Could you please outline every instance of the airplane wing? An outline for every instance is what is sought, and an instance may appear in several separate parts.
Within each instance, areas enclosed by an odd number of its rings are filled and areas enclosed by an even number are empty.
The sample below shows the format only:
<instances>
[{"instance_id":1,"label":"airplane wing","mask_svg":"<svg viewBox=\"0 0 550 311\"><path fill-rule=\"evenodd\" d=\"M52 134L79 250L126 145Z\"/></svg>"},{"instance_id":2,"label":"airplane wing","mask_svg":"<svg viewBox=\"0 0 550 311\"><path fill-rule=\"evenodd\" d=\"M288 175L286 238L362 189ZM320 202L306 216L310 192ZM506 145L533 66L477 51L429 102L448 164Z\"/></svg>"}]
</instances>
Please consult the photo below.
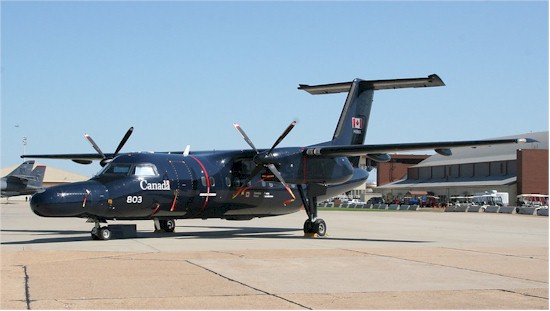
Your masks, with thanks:
<instances>
[{"instance_id":1,"label":"airplane wing","mask_svg":"<svg viewBox=\"0 0 550 311\"><path fill-rule=\"evenodd\" d=\"M91 164L93 160L102 160L103 158L97 153L88 153L84 154L48 154L26 155L21 155L21 158L33 158L54 159L58 159L71 160L77 163L82 164ZM115 154L104 154L108 157L111 157Z\"/></svg>"},{"instance_id":2,"label":"airplane wing","mask_svg":"<svg viewBox=\"0 0 550 311\"><path fill-rule=\"evenodd\" d=\"M418 150L433 149L438 153L442 155L448 156L452 155L450 148L463 147L472 147L516 143L530 143L539 141L528 138L518 138L516 139L504 139L482 140L460 141L436 142L405 143L399 144L356 145L332 146L314 146L305 148L304 153L310 156L358 156L372 154L382 154L390 152L394 152Z\"/></svg>"}]
</instances>

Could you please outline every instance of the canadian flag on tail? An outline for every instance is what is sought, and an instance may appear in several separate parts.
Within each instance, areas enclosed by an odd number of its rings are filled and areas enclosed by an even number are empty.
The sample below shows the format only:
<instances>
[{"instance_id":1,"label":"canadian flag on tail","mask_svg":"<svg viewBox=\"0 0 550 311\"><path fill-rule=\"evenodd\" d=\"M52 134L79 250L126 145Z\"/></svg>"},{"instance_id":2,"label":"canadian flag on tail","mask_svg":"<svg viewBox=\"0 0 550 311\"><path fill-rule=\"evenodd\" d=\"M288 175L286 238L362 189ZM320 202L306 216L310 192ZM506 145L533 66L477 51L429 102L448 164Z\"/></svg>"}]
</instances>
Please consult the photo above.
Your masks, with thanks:
<instances>
[{"instance_id":1,"label":"canadian flag on tail","mask_svg":"<svg viewBox=\"0 0 550 311\"><path fill-rule=\"evenodd\" d=\"M352 128L355 129L363 129L363 119L361 118L352 117Z\"/></svg>"}]
</instances>

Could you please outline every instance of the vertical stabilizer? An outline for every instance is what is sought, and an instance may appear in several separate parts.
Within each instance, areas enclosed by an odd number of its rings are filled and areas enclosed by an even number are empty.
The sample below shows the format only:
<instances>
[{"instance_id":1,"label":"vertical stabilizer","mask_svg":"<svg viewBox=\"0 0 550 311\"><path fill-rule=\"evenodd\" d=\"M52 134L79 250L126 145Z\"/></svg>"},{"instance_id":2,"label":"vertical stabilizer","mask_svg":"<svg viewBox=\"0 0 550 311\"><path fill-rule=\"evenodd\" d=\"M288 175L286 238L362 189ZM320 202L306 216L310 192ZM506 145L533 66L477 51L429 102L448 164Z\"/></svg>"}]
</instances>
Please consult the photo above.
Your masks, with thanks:
<instances>
[{"instance_id":1,"label":"vertical stabilizer","mask_svg":"<svg viewBox=\"0 0 550 311\"><path fill-rule=\"evenodd\" d=\"M7 175L6 176L6 177L11 176L16 176L14 177L21 176L26 176L30 175L33 168L35 161L33 160L29 160L31 161L26 161L20 165Z\"/></svg>"},{"instance_id":2,"label":"vertical stabilizer","mask_svg":"<svg viewBox=\"0 0 550 311\"><path fill-rule=\"evenodd\" d=\"M33 170L31 174L31 178L29 178L28 186L31 188L41 188L43 183L44 175L45 177L46 166L39 165Z\"/></svg>"},{"instance_id":3,"label":"vertical stabilizer","mask_svg":"<svg viewBox=\"0 0 550 311\"><path fill-rule=\"evenodd\" d=\"M372 105L374 91L386 89L410 88L440 86L444 86L443 82L437 75L433 74L427 77L421 78L382 80L366 80L356 79L350 82L310 86L311 85L300 85L298 89L306 91L313 95L328 94L347 92L348 94L334 134L332 140L318 145L355 145L364 143Z\"/></svg>"},{"instance_id":4,"label":"vertical stabilizer","mask_svg":"<svg viewBox=\"0 0 550 311\"><path fill-rule=\"evenodd\" d=\"M356 79L350 82L310 86L311 85L300 85L298 89L306 91L313 95L328 94L347 92L348 94L341 114L332 139L333 140L316 145L359 145L364 144L366 134L373 100L373 95L375 90L404 88L410 88L440 86L444 86L443 82L437 75L433 74L427 77L421 78L382 80L366 80ZM351 159L355 166L358 162L358 158Z\"/></svg>"}]
</instances>

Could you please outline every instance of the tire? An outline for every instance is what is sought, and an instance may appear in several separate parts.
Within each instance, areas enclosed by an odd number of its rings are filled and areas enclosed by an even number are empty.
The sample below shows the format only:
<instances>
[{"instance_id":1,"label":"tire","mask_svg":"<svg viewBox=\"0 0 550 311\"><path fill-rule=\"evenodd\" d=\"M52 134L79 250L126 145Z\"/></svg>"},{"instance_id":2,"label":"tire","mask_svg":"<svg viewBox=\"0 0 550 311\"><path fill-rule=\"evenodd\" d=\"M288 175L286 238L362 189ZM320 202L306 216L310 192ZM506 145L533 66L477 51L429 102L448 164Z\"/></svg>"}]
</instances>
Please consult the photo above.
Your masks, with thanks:
<instances>
[{"instance_id":1,"label":"tire","mask_svg":"<svg viewBox=\"0 0 550 311\"><path fill-rule=\"evenodd\" d=\"M174 232L176 226L175 224L175 220L173 219L170 219L166 220L162 220L158 221L160 222L161 229L165 231L166 232Z\"/></svg>"},{"instance_id":2,"label":"tire","mask_svg":"<svg viewBox=\"0 0 550 311\"><path fill-rule=\"evenodd\" d=\"M327 229L325 221L322 219L317 219L313 224L313 231L319 235L320 236L324 236L326 233L326 229Z\"/></svg>"},{"instance_id":3,"label":"tire","mask_svg":"<svg viewBox=\"0 0 550 311\"><path fill-rule=\"evenodd\" d=\"M99 233L98 238L102 240L109 240L111 237L111 231L107 228L109 227L102 227L99 231Z\"/></svg>"},{"instance_id":4,"label":"tire","mask_svg":"<svg viewBox=\"0 0 550 311\"><path fill-rule=\"evenodd\" d=\"M307 219L304 224L303 229L304 233L314 233L313 226L312 222L308 219Z\"/></svg>"}]
</instances>

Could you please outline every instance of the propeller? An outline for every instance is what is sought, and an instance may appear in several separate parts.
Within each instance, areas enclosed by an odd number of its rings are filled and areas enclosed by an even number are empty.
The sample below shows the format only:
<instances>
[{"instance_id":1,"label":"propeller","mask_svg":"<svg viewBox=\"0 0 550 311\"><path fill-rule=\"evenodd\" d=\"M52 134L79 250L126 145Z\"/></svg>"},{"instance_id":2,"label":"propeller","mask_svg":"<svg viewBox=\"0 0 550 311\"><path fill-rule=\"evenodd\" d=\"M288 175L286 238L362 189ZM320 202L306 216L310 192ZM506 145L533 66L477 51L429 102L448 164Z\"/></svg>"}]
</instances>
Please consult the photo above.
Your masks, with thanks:
<instances>
[{"instance_id":1,"label":"propeller","mask_svg":"<svg viewBox=\"0 0 550 311\"><path fill-rule=\"evenodd\" d=\"M118 154L127 141L131 135L133 131L134 127L130 127L120 142L115 151L113 155L109 157L105 155L99 147L94 141L91 137L90 135L86 134L84 135L85 137L96 151L102 158L102 160L100 160L100 164L102 167L113 160Z\"/></svg>"},{"instance_id":2,"label":"propeller","mask_svg":"<svg viewBox=\"0 0 550 311\"><path fill-rule=\"evenodd\" d=\"M259 152L253 143L241 127L241 126L235 123L233 125L247 143L256 153L253 159L256 165L256 166L250 175L246 180L243 186L239 188L232 198L236 197L248 188L248 183L257 175L266 168L271 172L278 181L282 184L292 197L292 199L285 201L284 204L290 203L295 200L295 196L290 188L285 181L275 165L277 163L276 156L273 152L276 147L277 147L296 125L296 121L293 121L279 137L268 151Z\"/></svg>"}]
</instances>

